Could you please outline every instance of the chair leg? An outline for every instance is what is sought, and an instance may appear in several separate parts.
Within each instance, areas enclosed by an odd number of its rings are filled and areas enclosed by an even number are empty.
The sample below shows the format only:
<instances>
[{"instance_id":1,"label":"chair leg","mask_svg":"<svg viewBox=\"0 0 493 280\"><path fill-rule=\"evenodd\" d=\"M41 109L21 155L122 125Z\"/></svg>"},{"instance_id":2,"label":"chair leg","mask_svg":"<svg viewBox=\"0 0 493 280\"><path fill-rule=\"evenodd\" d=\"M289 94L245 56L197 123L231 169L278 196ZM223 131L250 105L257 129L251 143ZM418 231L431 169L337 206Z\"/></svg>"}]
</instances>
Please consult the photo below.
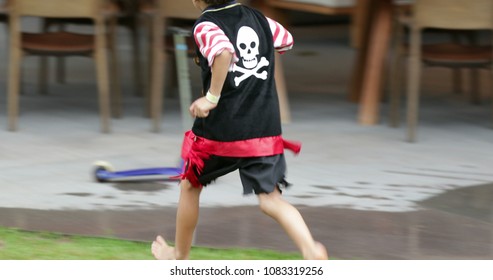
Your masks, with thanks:
<instances>
[{"instance_id":1,"label":"chair leg","mask_svg":"<svg viewBox=\"0 0 493 280\"><path fill-rule=\"evenodd\" d=\"M66 81L66 69L65 58L63 57L57 57L56 64L57 62L57 82L61 84L64 84Z\"/></svg>"},{"instance_id":2,"label":"chair leg","mask_svg":"<svg viewBox=\"0 0 493 280\"><path fill-rule=\"evenodd\" d=\"M56 60L56 79L58 83L63 84L65 83L66 79L65 70L66 72L65 61L65 57L57 57ZM65 24L61 24L58 26L59 30L60 31L65 31ZM49 27L45 29L48 31Z\"/></svg>"},{"instance_id":3,"label":"chair leg","mask_svg":"<svg viewBox=\"0 0 493 280\"><path fill-rule=\"evenodd\" d=\"M154 45L153 40L153 24L152 20L148 17L143 19L146 26L147 36L147 73L145 81L144 97L145 101L144 108L144 116L151 119L151 107L152 85L153 61L154 61L153 56Z\"/></svg>"},{"instance_id":4,"label":"chair leg","mask_svg":"<svg viewBox=\"0 0 493 280\"><path fill-rule=\"evenodd\" d=\"M402 39L404 30L402 26L396 21L393 26L392 47L393 50L392 53L390 69L388 76L389 88L390 92L389 97L389 125L392 127L398 127L400 123L400 104L401 94L402 70L402 61L404 54L403 44Z\"/></svg>"},{"instance_id":5,"label":"chair leg","mask_svg":"<svg viewBox=\"0 0 493 280\"><path fill-rule=\"evenodd\" d=\"M109 74L111 81L110 89L111 101L111 108L112 116L116 118L121 118L122 112L121 84L120 79L121 72L120 71L118 53L116 40L117 26L117 18L112 18L109 23L108 42L108 47L110 58L110 67Z\"/></svg>"},{"instance_id":6,"label":"chair leg","mask_svg":"<svg viewBox=\"0 0 493 280\"><path fill-rule=\"evenodd\" d=\"M488 69L490 73L490 81L491 81L490 85L492 89L491 92L491 99L492 111L491 118L492 116L491 121L492 119L491 126L492 130L493 128L493 63L490 67L490 69Z\"/></svg>"},{"instance_id":7,"label":"chair leg","mask_svg":"<svg viewBox=\"0 0 493 280\"><path fill-rule=\"evenodd\" d=\"M479 70L478 68L472 68L470 73L471 83L471 90L470 101L471 103L476 105L480 105L481 101L480 87L479 84L480 83ZM468 40L469 45L477 46L479 43L478 33L474 31L468 31L470 32L466 32L467 42Z\"/></svg>"},{"instance_id":8,"label":"chair leg","mask_svg":"<svg viewBox=\"0 0 493 280\"><path fill-rule=\"evenodd\" d=\"M163 102L163 88L164 66L164 62L166 59L167 54L164 50L162 37L165 29L162 19L155 18L153 21L151 30L152 34L152 56L151 67L152 65L151 74L151 94L149 99L150 103L150 113L152 120L152 131L156 133L160 131Z\"/></svg>"},{"instance_id":9,"label":"chair leg","mask_svg":"<svg viewBox=\"0 0 493 280\"><path fill-rule=\"evenodd\" d=\"M11 47L10 55L8 88L8 130L13 131L17 131L17 123L19 112L19 100L20 80L21 64L22 54L20 49Z\"/></svg>"},{"instance_id":10,"label":"chair leg","mask_svg":"<svg viewBox=\"0 0 493 280\"><path fill-rule=\"evenodd\" d=\"M420 67L419 62L415 59L410 60L409 78L407 104L407 116L408 130L408 134L407 138L409 142L416 142L416 133L418 120L419 110L419 84Z\"/></svg>"},{"instance_id":11,"label":"chair leg","mask_svg":"<svg viewBox=\"0 0 493 280\"><path fill-rule=\"evenodd\" d=\"M141 64L140 56L141 50L140 52L139 33L139 22L136 16L131 19L130 27L131 31L132 43L132 48L133 56L132 54L133 64L133 71L135 91L135 96L143 96L143 84Z\"/></svg>"},{"instance_id":12,"label":"chair leg","mask_svg":"<svg viewBox=\"0 0 493 280\"><path fill-rule=\"evenodd\" d=\"M65 58L63 57L57 57L56 60L56 68L57 66L56 74L56 78L58 83L63 84L66 82L66 69ZM65 31L65 26L64 24L60 24L59 29L59 31Z\"/></svg>"},{"instance_id":13,"label":"chair leg","mask_svg":"<svg viewBox=\"0 0 493 280\"><path fill-rule=\"evenodd\" d=\"M48 91L47 87L49 76L49 64L48 57L44 56L43 56L39 58L39 73L38 77L39 89L39 93L43 95L47 95Z\"/></svg>"},{"instance_id":14,"label":"chair leg","mask_svg":"<svg viewBox=\"0 0 493 280\"><path fill-rule=\"evenodd\" d=\"M462 72L460 68L453 68L452 71L452 81L453 93L458 95L462 93L463 85ZM460 44L461 42L461 38L459 33L457 32L452 32L454 31L451 32L452 38L452 42L456 44Z\"/></svg>"},{"instance_id":15,"label":"chair leg","mask_svg":"<svg viewBox=\"0 0 493 280\"><path fill-rule=\"evenodd\" d=\"M400 124L400 117L401 95L402 71L402 54L394 54L393 62L392 63L390 73L392 73L389 86L390 90L389 111L390 127L398 127Z\"/></svg>"},{"instance_id":16,"label":"chair leg","mask_svg":"<svg viewBox=\"0 0 493 280\"><path fill-rule=\"evenodd\" d=\"M149 99L150 103L150 114L152 119L153 127L153 132L160 132L161 120L162 109L163 103L163 86L164 64L164 58L165 54L161 50L161 55L154 55L154 60L152 61L151 86L151 95Z\"/></svg>"},{"instance_id":17,"label":"chair leg","mask_svg":"<svg viewBox=\"0 0 493 280\"><path fill-rule=\"evenodd\" d=\"M421 56L420 51L421 45L420 34L418 30L413 30L412 32L410 56L409 61L408 81L407 90L407 117L408 131L407 140L410 142L416 142L416 132L418 120L419 110L419 96L421 68Z\"/></svg>"},{"instance_id":18,"label":"chair leg","mask_svg":"<svg viewBox=\"0 0 493 280\"><path fill-rule=\"evenodd\" d=\"M461 69L452 69L452 73L453 93L458 95L463 93L462 92L463 85Z\"/></svg>"},{"instance_id":19,"label":"chair leg","mask_svg":"<svg viewBox=\"0 0 493 280\"><path fill-rule=\"evenodd\" d=\"M39 59L38 79L39 89L39 94L46 95L48 94L47 85L49 77L49 58L45 56L41 56ZM42 28L41 32L48 32L51 24L49 20L45 19L43 19L41 28Z\"/></svg>"},{"instance_id":20,"label":"chair leg","mask_svg":"<svg viewBox=\"0 0 493 280\"><path fill-rule=\"evenodd\" d=\"M106 53L105 49L97 46L95 53L95 62L96 66L97 82L99 94L100 119L101 123L101 131L104 133L110 133L110 89L108 79L109 77Z\"/></svg>"},{"instance_id":21,"label":"chair leg","mask_svg":"<svg viewBox=\"0 0 493 280\"><path fill-rule=\"evenodd\" d=\"M471 87L470 102L473 104L478 105L482 104L481 103L480 85L479 87L480 80L479 73L479 69L475 68L471 68L473 69L470 69Z\"/></svg>"}]
</instances>

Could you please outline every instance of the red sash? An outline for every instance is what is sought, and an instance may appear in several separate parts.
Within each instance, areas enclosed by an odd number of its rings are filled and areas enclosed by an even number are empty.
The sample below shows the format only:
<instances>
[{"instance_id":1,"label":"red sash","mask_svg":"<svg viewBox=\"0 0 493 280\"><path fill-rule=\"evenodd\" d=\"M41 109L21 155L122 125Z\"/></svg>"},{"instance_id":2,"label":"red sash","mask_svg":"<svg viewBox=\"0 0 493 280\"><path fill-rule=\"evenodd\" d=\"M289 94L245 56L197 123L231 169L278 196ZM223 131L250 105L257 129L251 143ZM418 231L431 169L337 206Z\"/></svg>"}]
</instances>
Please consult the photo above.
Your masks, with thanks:
<instances>
[{"instance_id":1,"label":"red sash","mask_svg":"<svg viewBox=\"0 0 493 280\"><path fill-rule=\"evenodd\" d=\"M211 140L196 136L191 130L185 133L182 149L182 158L185 163L185 169L181 177L183 179L188 179L194 187L202 187L197 177L202 171L204 166L204 161L212 155L227 157L257 157L278 155L283 153L284 149L288 149L297 154L301 151L301 142L287 141L280 136L274 136L227 142Z\"/></svg>"}]
</instances>

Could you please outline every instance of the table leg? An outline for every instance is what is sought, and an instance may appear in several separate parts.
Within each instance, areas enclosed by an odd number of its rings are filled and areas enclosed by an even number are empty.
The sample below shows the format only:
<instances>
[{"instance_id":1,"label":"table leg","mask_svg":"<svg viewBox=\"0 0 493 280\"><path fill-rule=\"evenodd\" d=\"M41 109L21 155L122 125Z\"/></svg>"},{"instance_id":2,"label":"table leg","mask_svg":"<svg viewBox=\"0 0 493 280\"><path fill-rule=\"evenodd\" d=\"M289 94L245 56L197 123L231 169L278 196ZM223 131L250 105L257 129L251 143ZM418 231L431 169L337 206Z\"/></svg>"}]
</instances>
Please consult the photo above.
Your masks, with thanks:
<instances>
[{"instance_id":1,"label":"table leg","mask_svg":"<svg viewBox=\"0 0 493 280\"><path fill-rule=\"evenodd\" d=\"M379 104L381 96L382 83L385 66L385 59L388 52L391 28L392 16L392 0L378 0L371 3L376 6L372 10L374 14L371 21L370 32L368 38L368 48L366 58L364 65L361 83L361 91L360 106L358 118L360 124L367 125L373 125L378 122L379 110Z\"/></svg>"},{"instance_id":2,"label":"table leg","mask_svg":"<svg viewBox=\"0 0 493 280\"><path fill-rule=\"evenodd\" d=\"M352 20L354 21L353 26L353 36L352 40L354 44L353 47L358 49L353 69L350 86L348 99L352 102L359 102L362 89L362 82L367 59L369 35L372 18L374 5L372 5L371 1L365 0L358 0L355 8L355 12Z\"/></svg>"}]
</instances>

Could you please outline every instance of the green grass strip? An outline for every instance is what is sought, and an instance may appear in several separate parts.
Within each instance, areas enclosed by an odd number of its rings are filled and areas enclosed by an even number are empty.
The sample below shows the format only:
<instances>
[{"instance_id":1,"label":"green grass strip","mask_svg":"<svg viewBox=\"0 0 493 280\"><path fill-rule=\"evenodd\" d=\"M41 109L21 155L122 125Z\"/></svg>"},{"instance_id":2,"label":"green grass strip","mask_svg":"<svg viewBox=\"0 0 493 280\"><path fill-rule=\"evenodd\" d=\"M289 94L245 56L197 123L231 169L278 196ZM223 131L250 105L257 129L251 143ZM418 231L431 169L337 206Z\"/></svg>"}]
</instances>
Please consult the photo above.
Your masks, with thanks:
<instances>
[{"instance_id":1,"label":"green grass strip","mask_svg":"<svg viewBox=\"0 0 493 280\"><path fill-rule=\"evenodd\" d=\"M111 238L78 236L46 232L33 232L10 228L4 228L0 227L0 259L3 260L151 260L153 258L150 252L150 242L131 241ZM228 249L220 249L197 247L193 247L191 253L191 260L276 260L301 259L300 255L296 253L287 253L267 250L234 248Z\"/></svg>"}]
</instances>

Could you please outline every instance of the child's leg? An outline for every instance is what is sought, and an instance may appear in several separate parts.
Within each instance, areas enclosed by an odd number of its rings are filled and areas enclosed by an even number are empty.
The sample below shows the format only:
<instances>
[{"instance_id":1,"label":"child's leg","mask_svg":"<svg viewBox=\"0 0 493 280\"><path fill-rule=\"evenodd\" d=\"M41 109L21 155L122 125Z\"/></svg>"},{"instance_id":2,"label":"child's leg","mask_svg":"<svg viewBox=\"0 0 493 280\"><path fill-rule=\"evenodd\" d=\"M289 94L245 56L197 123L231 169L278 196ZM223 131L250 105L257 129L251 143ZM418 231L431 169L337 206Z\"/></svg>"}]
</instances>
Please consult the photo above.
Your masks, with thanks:
<instances>
[{"instance_id":1,"label":"child's leg","mask_svg":"<svg viewBox=\"0 0 493 280\"><path fill-rule=\"evenodd\" d=\"M175 249L176 257L178 259L188 259L193 239L193 235L198 221L199 211L199 201L202 188L193 187L191 183L187 180L183 180L181 183L181 189L179 202L176 219Z\"/></svg>"},{"instance_id":2,"label":"child's leg","mask_svg":"<svg viewBox=\"0 0 493 280\"><path fill-rule=\"evenodd\" d=\"M264 193L259 195L259 202L261 210L266 214L278 222L297 246L305 259L328 259L327 251L322 244L314 240L307 226L298 210L293 206L283 199L279 191L276 187L274 192L268 194Z\"/></svg>"},{"instance_id":3,"label":"child's leg","mask_svg":"<svg viewBox=\"0 0 493 280\"><path fill-rule=\"evenodd\" d=\"M152 245L152 253L156 259L188 259L192 244L193 236L198 220L199 212L199 201L201 190L201 188L196 188L192 186L188 180L183 180L180 184L181 188L179 202L177 211L176 222L175 248L168 246L162 237L158 236Z\"/></svg>"}]
</instances>

